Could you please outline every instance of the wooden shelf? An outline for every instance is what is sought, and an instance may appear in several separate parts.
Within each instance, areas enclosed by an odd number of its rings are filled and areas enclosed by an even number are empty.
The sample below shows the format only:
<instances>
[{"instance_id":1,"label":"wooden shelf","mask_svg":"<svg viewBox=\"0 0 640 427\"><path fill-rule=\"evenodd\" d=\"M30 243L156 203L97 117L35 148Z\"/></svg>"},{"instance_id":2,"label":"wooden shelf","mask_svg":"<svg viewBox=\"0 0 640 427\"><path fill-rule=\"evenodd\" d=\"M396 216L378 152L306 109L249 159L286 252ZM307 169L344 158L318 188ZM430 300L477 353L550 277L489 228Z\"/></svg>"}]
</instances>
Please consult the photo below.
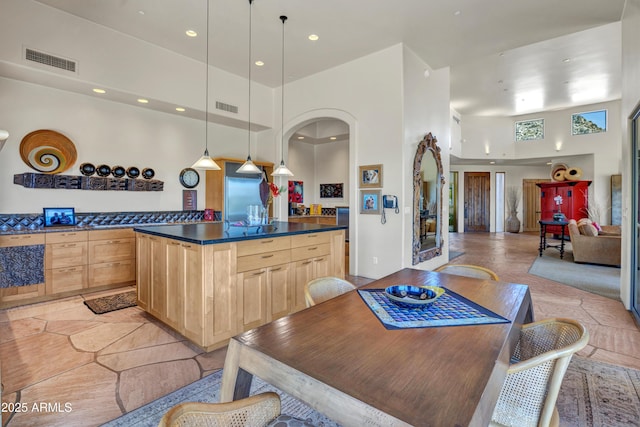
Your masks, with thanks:
<instances>
[{"instance_id":1,"label":"wooden shelf","mask_svg":"<svg viewBox=\"0 0 640 427\"><path fill-rule=\"evenodd\" d=\"M30 173L14 174L14 184L21 185L26 188L70 189L104 191L106 190L121 191L163 191L164 182L159 180L135 179L92 176L83 176L52 174Z\"/></svg>"}]
</instances>

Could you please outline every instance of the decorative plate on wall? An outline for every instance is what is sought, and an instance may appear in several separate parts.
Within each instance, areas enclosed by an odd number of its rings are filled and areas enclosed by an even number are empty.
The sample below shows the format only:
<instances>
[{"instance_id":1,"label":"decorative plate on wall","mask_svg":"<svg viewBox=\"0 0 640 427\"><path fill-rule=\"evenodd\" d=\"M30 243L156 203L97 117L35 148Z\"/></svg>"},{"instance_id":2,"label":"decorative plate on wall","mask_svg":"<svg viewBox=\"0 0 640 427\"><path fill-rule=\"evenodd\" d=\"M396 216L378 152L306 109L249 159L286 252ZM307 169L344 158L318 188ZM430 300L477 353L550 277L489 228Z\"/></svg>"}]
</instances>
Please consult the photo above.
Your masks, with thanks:
<instances>
[{"instance_id":1,"label":"decorative plate on wall","mask_svg":"<svg viewBox=\"0 0 640 427\"><path fill-rule=\"evenodd\" d=\"M134 179L139 177L140 176L140 172L139 168L135 167L129 167L126 172L127 176L130 178Z\"/></svg>"},{"instance_id":2,"label":"decorative plate on wall","mask_svg":"<svg viewBox=\"0 0 640 427\"><path fill-rule=\"evenodd\" d=\"M96 172L96 168L93 164L89 163L84 163L80 165L80 172L85 176L91 176Z\"/></svg>"},{"instance_id":3,"label":"decorative plate on wall","mask_svg":"<svg viewBox=\"0 0 640 427\"><path fill-rule=\"evenodd\" d=\"M149 168L145 168L142 172L142 176L146 179L151 179L155 176L155 172L153 169Z\"/></svg>"},{"instance_id":4,"label":"decorative plate on wall","mask_svg":"<svg viewBox=\"0 0 640 427\"><path fill-rule=\"evenodd\" d=\"M126 172L124 167L120 166L114 166L111 171L113 176L117 178L121 178L124 177Z\"/></svg>"},{"instance_id":5,"label":"decorative plate on wall","mask_svg":"<svg viewBox=\"0 0 640 427\"><path fill-rule=\"evenodd\" d=\"M99 165L97 168L97 172L98 176L105 177L109 176L111 173L111 167L107 165L103 164L104 165Z\"/></svg>"},{"instance_id":6,"label":"decorative plate on wall","mask_svg":"<svg viewBox=\"0 0 640 427\"><path fill-rule=\"evenodd\" d=\"M39 172L47 174L56 174L64 172L74 164L77 158L77 154L75 146L72 141L65 136L57 132L50 130L36 130L26 135L22 140L20 146L20 155L23 161L31 168Z\"/></svg>"}]
</instances>

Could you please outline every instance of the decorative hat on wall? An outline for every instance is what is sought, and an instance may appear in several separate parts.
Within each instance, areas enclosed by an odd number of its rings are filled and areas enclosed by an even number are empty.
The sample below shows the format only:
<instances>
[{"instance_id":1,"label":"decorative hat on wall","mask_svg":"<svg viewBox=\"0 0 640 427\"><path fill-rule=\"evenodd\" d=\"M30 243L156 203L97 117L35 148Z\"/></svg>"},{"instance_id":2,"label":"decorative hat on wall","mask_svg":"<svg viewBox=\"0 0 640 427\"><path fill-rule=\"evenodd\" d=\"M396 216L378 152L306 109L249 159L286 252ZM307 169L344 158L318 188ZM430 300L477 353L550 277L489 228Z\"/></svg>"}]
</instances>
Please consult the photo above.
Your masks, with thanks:
<instances>
[{"instance_id":1,"label":"decorative hat on wall","mask_svg":"<svg viewBox=\"0 0 640 427\"><path fill-rule=\"evenodd\" d=\"M75 162L77 158L77 152L75 146L71 140L64 135L52 130L37 130L28 134L22 139L19 150L22 160L31 168L39 172L47 174L58 174L63 172L70 168Z\"/></svg>"}]
</instances>

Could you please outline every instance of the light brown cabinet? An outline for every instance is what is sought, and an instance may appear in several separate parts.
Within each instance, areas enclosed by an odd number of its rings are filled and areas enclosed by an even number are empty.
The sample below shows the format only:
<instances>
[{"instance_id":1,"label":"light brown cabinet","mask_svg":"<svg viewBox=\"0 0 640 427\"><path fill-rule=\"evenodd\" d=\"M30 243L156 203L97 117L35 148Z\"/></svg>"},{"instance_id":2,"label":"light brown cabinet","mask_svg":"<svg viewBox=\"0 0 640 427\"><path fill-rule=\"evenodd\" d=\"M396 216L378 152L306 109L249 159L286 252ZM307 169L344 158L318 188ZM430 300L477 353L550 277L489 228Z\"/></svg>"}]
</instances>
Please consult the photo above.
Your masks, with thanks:
<instances>
[{"instance_id":1,"label":"light brown cabinet","mask_svg":"<svg viewBox=\"0 0 640 427\"><path fill-rule=\"evenodd\" d=\"M296 222L317 224L334 225L337 223L336 216L326 215L310 215L308 216L305 215L301 216L288 216L288 222Z\"/></svg>"},{"instance_id":2,"label":"light brown cabinet","mask_svg":"<svg viewBox=\"0 0 640 427\"><path fill-rule=\"evenodd\" d=\"M312 278L329 275L344 277L344 230L205 245L197 245L168 238L137 233L137 255L138 305L207 351L226 345L229 338L243 331L256 327L304 308L304 285Z\"/></svg>"},{"instance_id":3,"label":"light brown cabinet","mask_svg":"<svg viewBox=\"0 0 640 427\"><path fill-rule=\"evenodd\" d=\"M93 287L118 284L133 284L135 280L135 234L131 228L124 229L104 230L97 230L89 231L88 240L88 286Z\"/></svg>"},{"instance_id":4,"label":"light brown cabinet","mask_svg":"<svg viewBox=\"0 0 640 427\"><path fill-rule=\"evenodd\" d=\"M138 305L195 343L208 351L222 346L227 340L238 332L236 302L235 247L230 244L210 245L198 245L171 239L137 233L137 271Z\"/></svg>"},{"instance_id":5,"label":"light brown cabinet","mask_svg":"<svg viewBox=\"0 0 640 427\"><path fill-rule=\"evenodd\" d=\"M87 239L88 235L86 231L79 231L77 232L66 232L46 233L45 238L46 245L45 250L45 272L46 294L50 295L64 292L84 289L88 286L87 279L88 242Z\"/></svg>"}]
</instances>

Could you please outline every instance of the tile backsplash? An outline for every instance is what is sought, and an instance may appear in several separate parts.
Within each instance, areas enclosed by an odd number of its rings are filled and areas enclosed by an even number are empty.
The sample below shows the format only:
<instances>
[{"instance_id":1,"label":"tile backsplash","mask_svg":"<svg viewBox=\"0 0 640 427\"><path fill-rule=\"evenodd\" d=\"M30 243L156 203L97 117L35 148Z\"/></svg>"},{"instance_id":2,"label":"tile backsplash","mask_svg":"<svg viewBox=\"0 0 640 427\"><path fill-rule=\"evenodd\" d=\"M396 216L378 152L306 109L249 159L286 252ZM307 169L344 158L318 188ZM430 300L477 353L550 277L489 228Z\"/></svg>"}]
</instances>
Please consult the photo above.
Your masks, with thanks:
<instances>
[{"instance_id":1,"label":"tile backsplash","mask_svg":"<svg viewBox=\"0 0 640 427\"><path fill-rule=\"evenodd\" d=\"M154 211L152 212L98 212L90 213L76 212L76 218L77 226L84 227L123 226L130 225L161 224L174 223L197 222L203 221L204 211ZM42 214L0 214L0 232L6 232L32 230L36 231L44 228L44 220ZM222 214L218 211L214 211L214 220L220 220Z\"/></svg>"}]
</instances>

